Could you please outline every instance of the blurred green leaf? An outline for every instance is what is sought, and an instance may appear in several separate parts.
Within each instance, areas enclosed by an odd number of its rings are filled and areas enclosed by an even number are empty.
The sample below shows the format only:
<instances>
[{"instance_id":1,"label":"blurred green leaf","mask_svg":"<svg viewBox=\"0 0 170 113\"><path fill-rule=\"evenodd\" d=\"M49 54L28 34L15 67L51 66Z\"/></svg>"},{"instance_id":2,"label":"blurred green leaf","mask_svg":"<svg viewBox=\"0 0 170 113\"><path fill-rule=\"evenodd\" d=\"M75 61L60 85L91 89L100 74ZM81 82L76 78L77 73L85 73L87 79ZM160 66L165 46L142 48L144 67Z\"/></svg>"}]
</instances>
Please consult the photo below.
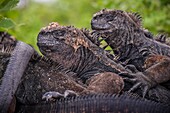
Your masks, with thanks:
<instances>
[{"instance_id":1,"label":"blurred green leaf","mask_svg":"<svg viewBox=\"0 0 170 113\"><path fill-rule=\"evenodd\" d=\"M16 25L10 18L0 17L0 28L7 29L14 27Z\"/></svg>"},{"instance_id":2,"label":"blurred green leaf","mask_svg":"<svg viewBox=\"0 0 170 113\"><path fill-rule=\"evenodd\" d=\"M0 3L0 12L4 11L8 11L9 10L16 6L19 1L20 0L1 0Z\"/></svg>"}]
</instances>

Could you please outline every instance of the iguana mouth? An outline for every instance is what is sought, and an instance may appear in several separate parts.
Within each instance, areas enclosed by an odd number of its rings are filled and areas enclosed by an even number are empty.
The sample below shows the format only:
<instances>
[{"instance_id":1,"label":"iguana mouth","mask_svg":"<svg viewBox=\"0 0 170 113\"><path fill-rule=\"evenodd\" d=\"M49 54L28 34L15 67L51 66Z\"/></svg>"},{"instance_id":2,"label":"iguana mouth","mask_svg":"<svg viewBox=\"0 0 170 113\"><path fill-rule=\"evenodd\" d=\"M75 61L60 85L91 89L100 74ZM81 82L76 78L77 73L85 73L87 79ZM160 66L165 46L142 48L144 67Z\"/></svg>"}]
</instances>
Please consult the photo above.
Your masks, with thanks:
<instances>
[{"instance_id":1,"label":"iguana mouth","mask_svg":"<svg viewBox=\"0 0 170 113\"><path fill-rule=\"evenodd\" d=\"M38 34L38 38L37 42L38 46L50 46L61 45L59 41L60 40L55 40L55 38L51 35L44 36L40 34L39 36Z\"/></svg>"},{"instance_id":2,"label":"iguana mouth","mask_svg":"<svg viewBox=\"0 0 170 113\"><path fill-rule=\"evenodd\" d=\"M38 41L37 44L43 46L52 46L59 45L61 44L57 41L43 40L45 41Z\"/></svg>"},{"instance_id":3,"label":"iguana mouth","mask_svg":"<svg viewBox=\"0 0 170 113\"><path fill-rule=\"evenodd\" d=\"M111 28L108 27L104 27L106 26L101 27L101 25L99 25L95 24L97 25L93 24L92 27L93 30L109 30Z\"/></svg>"},{"instance_id":4,"label":"iguana mouth","mask_svg":"<svg viewBox=\"0 0 170 113\"><path fill-rule=\"evenodd\" d=\"M110 22L106 25L103 25L95 23L91 23L92 30L93 30L99 33L112 32L118 29L117 27Z\"/></svg>"},{"instance_id":5,"label":"iguana mouth","mask_svg":"<svg viewBox=\"0 0 170 113\"><path fill-rule=\"evenodd\" d=\"M101 24L97 22L97 23L92 21L91 24L92 29L95 30L102 30L103 31L112 29L116 29L116 27L110 22L106 24L102 24L101 22Z\"/></svg>"}]
</instances>

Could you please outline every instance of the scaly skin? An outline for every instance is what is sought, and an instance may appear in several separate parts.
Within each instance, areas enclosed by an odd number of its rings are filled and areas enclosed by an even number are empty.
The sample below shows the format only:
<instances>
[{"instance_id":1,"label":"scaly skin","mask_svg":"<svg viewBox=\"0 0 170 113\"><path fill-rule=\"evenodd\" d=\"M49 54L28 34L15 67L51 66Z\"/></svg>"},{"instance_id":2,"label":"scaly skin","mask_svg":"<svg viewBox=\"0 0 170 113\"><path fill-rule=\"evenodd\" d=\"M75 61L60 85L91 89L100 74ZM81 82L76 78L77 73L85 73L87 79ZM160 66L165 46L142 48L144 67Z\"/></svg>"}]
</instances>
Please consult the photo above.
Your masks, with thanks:
<instances>
[{"instance_id":1,"label":"scaly skin","mask_svg":"<svg viewBox=\"0 0 170 113\"><path fill-rule=\"evenodd\" d=\"M144 69L147 69L154 65L164 61L165 59L168 60L169 60L169 57L160 55L151 55L145 60L144 65Z\"/></svg>"},{"instance_id":2,"label":"scaly skin","mask_svg":"<svg viewBox=\"0 0 170 113\"><path fill-rule=\"evenodd\" d=\"M107 57L105 52L96 45L92 42L88 36L89 35L88 31L84 32L83 31L70 26L61 26L57 23L51 23L50 25L46 27L41 30L38 36L38 45L42 54L49 58L50 58L54 61L58 62L65 67L78 74L77 76L85 83L91 76L94 76L94 74L106 72L110 72L119 73L121 69L127 72L127 71L124 67L120 66L116 63L108 58ZM115 64L111 66L111 63L112 61ZM107 62L107 64L106 61L111 61L111 62ZM114 67L116 68L112 68L112 66ZM106 55L105 56L105 57L102 56Z\"/></svg>"},{"instance_id":3,"label":"scaly skin","mask_svg":"<svg viewBox=\"0 0 170 113\"><path fill-rule=\"evenodd\" d=\"M111 88L106 88L108 84L102 84L101 82L102 80L89 79L93 82L88 83L90 85L86 85L82 83L76 78L75 79L76 73L70 71L59 64L50 60L51 61L46 60L40 56L39 57L30 61L26 70L24 76L22 80L23 81L19 86L18 91L17 89L16 96L18 101L23 104L29 104L29 105L33 104L37 104L43 102L42 97L44 94L51 91L56 92L63 94L66 90L70 90L74 91L78 95L82 95L92 93L110 93L108 92L115 93L119 93L122 89L124 84L123 80L120 76L116 75L112 75L108 76L110 74L100 73L105 75L99 78L104 78L103 80L107 79L106 80L111 82L109 85L113 87L113 85L117 84L117 87ZM118 77L114 80L110 78L115 78L116 77ZM110 77L109 81L108 77Z\"/></svg>"},{"instance_id":4,"label":"scaly skin","mask_svg":"<svg viewBox=\"0 0 170 113\"><path fill-rule=\"evenodd\" d=\"M6 95L10 95L9 91L12 91L12 95L16 97L18 102L24 104L33 104L44 101L42 99L42 95L46 92L52 90L59 91L61 93L68 88L68 89L72 89L75 88L75 91L79 92L85 89L84 87L75 82L72 78L72 77L67 78L67 76L68 72L70 76L74 75L75 74L66 69L56 63L50 62L52 61L37 54L37 53L33 48L22 42L18 41L13 37L7 33L3 32L0 32L0 54L0 58L1 68L1 82L1 94L2 94L1 98L5 101L4 99L8 98L11 99ZM24 73L22 78L19 78L22 76L17 74L22 72L23 74ZM33 55L29 54L30 47ZM60 82L54 81L58 79L59 79L60 77L61 82ZM26 58L31 56L31 57L30 61ZM52 83L51 83L47 80L52 79ZM18 89L15 94L16 87L18 87ZM10 80L11 81L14 81L12 86ZM5 76L8 76L11 75L12 78ZM7 90L5 89L10 89L12 87L12 90ZM1 101L5 106L5 102ZM4 85L4 81L9 81L5 83ZM20 56L24 57L22 58L18 57ZM14 72L14 75L10 74ZM14 78L12 77L15 75L16 77ZM61 86L60 86L56 84L61 84ZM28 60L29 62L27 66L27 64ZM16 66L20 66L18 67L16 69ZM19 43L18 47L17 43Z\"/></svg>"},{"instance_id":5,"label":"scaly skin","mask_svg":"<svg viewBox=\"0 0 170 113\"><path fill-rule=\"evenodd\" d=\"M155 40L165 44L169 46L170 46L170 38L166 37L168 36L164 34L158 34L155 38Z\"/></svg>"},{"instance_id":6,"label":"scaly skin","mask_svg":"<svg viewBox=\"0 0 170 113\"><path fill-rule=\"evenodd\" d=\"M48 91L53 90L60 92L61 92L67 89L71 89L78 92L82 92L85 88L74 81L71 77L67 78L67 74L70 73L69 76L73 75L75 74L68 71L61 66L56 63L53 64L51 61L43 57L38 55L34 49L28 45L14 39L13 37L6 33L3 33L6 35L1 35L0 49L1 53L0 55L1 71L1 90L0 88L1 95L0 100L1 100L0 104L0 108L1 112L6 112L8 109L8 112L14 112L16 107L22 103L27 105L39 103L43 102L42 97L43 94ZM24 76L21 78L22 74ZM29 61L30 56L31 60ZM59 79L59 82L56 81Z\"/></svg>"},{"instance_id":7,"label":"scaly skin","mask_svg":"<svg viewBox=\"0 0 170 113\"><path fill-rule=\"evenodd\" d=\"M143 95L145 95L148 89L154 87L159 84L167 81L170 80L170 70L168 64L169 66L170 61L168 60L160 62L158 65L155 65L145 70L143 68L144 63L145 59L149 58L150 55L164 55L170 57L170 46L167 45L159 42L155 40L154 39L150 33L141 27L141 17L137 14L129 13L124 11L118 10L106 10L104 9L94 15L92 21L91 20L92 29L103 38L119 57L118 60L123 62L126 64L133 64L139 70L144 72L139 72L130 76L135 78L130 80L133 83L137 83L131 88L130 92L138 88L139 87L143 87ZM159 67L161 66L165 67L163 68ZM156 74L155 76L153 75Z\"/></svg>"},{"instance_id":8,"label":"scaly skin","mask_svg":"<svg viewBox=\"0 0 170 113\"><path fill-rule=\"evenodd\" d=\"M13 91L12 94L14 98L12 98L18 102L16 104L14 100L13 103L11 103L15 105L11 105L9 106L13 109L9 112L13 112L15 110L15 106L17 107L21 105L21 104L28 105L39 104L43 102L42 97L46 92L53 91L60 93L62 98L63 98L62 92L63 93L67 90L71 90L75 92L76 94L81 95L92 93L118 93L122 90L124 83L122 78L116 74L112 73L98 73L100 79L93 78L89 79L89 83L88 86L84 84L76 77L76 73L72 72L56 62L54 62L51 60L47 58L41 56L37 54L35 50L33 50L33 55L30 60L25 70L26 71L22 70L24 67L23 65L22 68L12 69L16 67L14 64L16 64L18 60L18 55L19 55L23 52L15 52L14 56L13 54L14 50L20 51L24 49L22 45L20 50L14 45L12 44L17 40L13 40L11 43L10 41L6 41L10 37L4 37L1 41L2 48L1 49L0 48L2 60L1 58L0 63L2 63L2 77L6 71L10 74L13 70L18 73L20 73L21 69L24 73L23 76L20 81L20 79L19 75L12 80L19 80L20 84L16 84L12 85L8 81L9 85L3 85L4 89L14 87L12 91L16 89L17 86L18 88L15 94ZM108 84L102 84L102 81L106 81L107 80L113 88L112 89L108 88L107 87ZM2 95L0 99L5 99L9 97L10 96ZM1 90L3 95L4 94L8 93L9 89L8 91ZM22 62L20 58L20 64L16 65L19 66L23 63L26 64L26 62ZM12 56L12 63L9 63L10 56ZM11 67L12 70L6 70L6 67ZM26 58L30 55L26 55L26 56L22 58ZM3 48L12 48L10 49L5 49L5 50ZM118 87L114 87L115 84ZM4 45L4 42L8 42L6 43ZM3 81L6 79L2 79ZM9 80L11 79L7 79L5 80ZM5 56L8 55L8 57ZM11 94L10 92L9 95Z\"/></svg>"},{"instance_id":9,"label":"scaly skin","mask_svg":"<svg viewBox=\"0 0 170 113\"><path fill-rule=\"evenodd\" d=\"M157 103L152 101L150 101L143 99L130 95L120 95L102 94L98 94L94 95L90 95L75 97L64 99L56 100L56 102L51 103L47 103L31 106L21 106L19 111L18 109L18 113L44 113L48 112L53 113L169 113L170 111L170 107L161 103Z\"/></svg>"},{"instance_id":10,"label":"scaly skin","mask_svg":"<svg viewBox=\"0 0 170 113\"><path fill-rule=\"evenodd\" d=\"M123 88L124 84L123 80L120 76L116 74L116 73L120 72L118 70L108 65L105 65L101 59L100 61L100 58L93 53L96 51L91 50L90 50L89 46L93 46L92 45L88 43L92 43L94 45L91 41L96 42L92 39L88 41L87 35L88 37L89 33L90 32L77 29L72 26L61 26L57 23L52 22L54 23L50 23L50 25L46 27L41 30L38 36L38 45L42 54L56 62L60 63L60 64L74 72L77 73L77 77L85 83L88 84L86 81L90 79L91 79L91 77L97 74L102 76L99 76L100 79L91 80L95 82L95 83L90 84L89 88L86 89L90 90L89 89L93 92L104 93L108 92L111 93L119 93ZM106 73L108 72L113 72L112 74ZM52 96L56 94L52 92ZM105 81L108 81L108 84L105 83ZM116 88L107 87L112 86ZM95 45L98 49L99 49L99 47ZM51 94L50 91L49 94Z\"/></svg>"},{"instance_id":11,"label":"scaly skin","mask_svg":"<svg viewBox=\"0 0 170 113\"><path fill-rule=\"evenodd\" d=\"M162 68L159 68L155 71L155 75L153 75L158 77L160 76L156 74L162 73L168 75L169 71L168 72L167 67L169 67L170 66L169 61L170 63L170 58L166 56L158 55L151 55L145 60L144 67L146 69L147 69L151 67L153 67L150 69L154 69L152 68L156 66L153 65L160 65L158 67L160 66ZM163 87L164 86L170 90L170 82L168 81L165 83L163 83Z\"/></svg>"},{"instance_id":12,"label":"scaly skin","mask_svg":"<svg viewBox=\"0 0 170 113\"><path fill-rule=\"evenodd\" d=\"M72 90L76 92L78 94L84 90L85 90L85 87L75 81L73 77L75 73L71 72L63 67L57 63L55 63L41 56L37 56L35 59L31 59L31 60L28 65L26 70L25 71L23 79L22 77L22 81L20 84L16 93L16 97L19 102L20 103L29 105L33 104L37 104L43 102L42 96L47 92L51 91L55 91L61 93L61 94L65 92L67 90Z\"/></svg>"},{"instance_id":13,"label":"scaly skin","mask_svg":"<svg viewBox=\"0 0 170 113\"><path fill-rule=\"evenodd\" d=\"M132 73L128 70L127 70L121 65L112 60L108 57L108 53L107 53L102 49L98 47L94 40L95 36L96 35L92 35L87 32L77 29L73 27L65 26L61 26L57 23L51 23L50 25L42 29L38 36L38 43L40 50L45 56L50 58L57 62L70 64L70 63L72 59L75 63L76 65L75 58L79 59L75 56L81 56L82 51L80 54L79 51L82 48L86 49L85 51L87 52L86 55L87 66L93 68L95 67L93 66L97 66L96 69L99 66L103 67L104 66L108 66L110 70L110 67L115 70L115 72L122 75L125 73L131 75L141 74L139 75L142 76L144 75L141 73L135 72L137 73ZM91 62L91 58L87 57L90 53L90 55L92 54L100 60L95 61L97 62L101 62L100 65L92 65L94 64L89 63L89 59ZM155 101L164 102L168 102L170 98L167 101L167 96L170 93L166 93L167 95L163 96L161 96L162 99L159 98L161 97L156 98L155 99L154 97ZM149 82L144 82L148 79L146 77L144 78L138 78L141 82L141 80L147 85L151 85L147 83ZM156 94L157 92L151 90L152 94L159 95L157 96L161 95L160 93ZM75 55L71 60L71 57L68 61L66 58L73 55ZM129 85L130 84L128 84L124 86L128 86L123 90L127 91L129 86ZM78 59L78 64L83 62L83 60L81 58L79 61ZM73 71L79 74L79 71L75 70L71 70ZM89 71L89 69L90 68L83 68L83 69L87 69L88 69L88 71L86 70L84 71L90 72ZM82 68L81 66L77 68L82 70ZM63 61L61 61L61 59L66 59ZM149 100L152 97L148 97ZM59 56L62 58L57 58ZM82 77L85 75L81 75ZM78 76L78 77L82 78L79 76ZM63 53L68 53L66 54ZM89 54L88 52L89 50Z\"/></svg>"},{"instance_id":14,"label":"scaly skin","mask_svg":"<svg viewBox=\"0 0 170 113\"><path fill-rule=\"evenodd\" d=\"M141 64L135 64L135 60L139 61L144 62L145 58L146 55L146 58L148 54L159 54L163 55L170 56L170 47L164 44L158 42L153 39L152 35L148 36L149 32L145 30L141 27L141 20L138 19L139 17L134 16L134 14L118 10L103 10L95 14L91 22L92 28L94 30L100 34L103 38L107 38L104 40L110 45L113 50L117 51L121 61L128 60L130 64L134 63L136 67L140 70L142 69L143 63ZM162 37L160 36L156 36L160 38ZM127 58L123 59L123 56ZM144 57L142 60L142 58L140 59L140 57ZM138 56L139 58L135 58Z\"/></svg>"}]
</instances>

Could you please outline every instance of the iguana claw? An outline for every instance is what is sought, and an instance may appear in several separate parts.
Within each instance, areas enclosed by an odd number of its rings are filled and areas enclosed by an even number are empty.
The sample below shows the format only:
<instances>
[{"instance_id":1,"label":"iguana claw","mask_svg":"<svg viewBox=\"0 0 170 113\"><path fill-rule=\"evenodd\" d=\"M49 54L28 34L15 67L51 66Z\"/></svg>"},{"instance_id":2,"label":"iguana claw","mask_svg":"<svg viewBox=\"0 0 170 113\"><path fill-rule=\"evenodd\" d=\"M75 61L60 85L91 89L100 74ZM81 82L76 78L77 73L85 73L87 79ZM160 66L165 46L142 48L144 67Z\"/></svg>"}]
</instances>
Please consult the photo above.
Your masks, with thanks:
<instances>
[{"instance_id":1,"label":"iguana claw","mask_svg":"<svg viewBox=\"0 0 170 113\"><path fill-rule=\"evenodd\" d=\"M142 96L145 97L149 89L153 87L155 83L149 78L141 72L136 72L138 73L120 73L120 75L126 76L127 74L127 77L124 77L124 81L131 82L129 83L135 84L131 87L133 88L130 88L128 92L133 92L139 88L142 90Z\"/></svg>"}]
</instances>

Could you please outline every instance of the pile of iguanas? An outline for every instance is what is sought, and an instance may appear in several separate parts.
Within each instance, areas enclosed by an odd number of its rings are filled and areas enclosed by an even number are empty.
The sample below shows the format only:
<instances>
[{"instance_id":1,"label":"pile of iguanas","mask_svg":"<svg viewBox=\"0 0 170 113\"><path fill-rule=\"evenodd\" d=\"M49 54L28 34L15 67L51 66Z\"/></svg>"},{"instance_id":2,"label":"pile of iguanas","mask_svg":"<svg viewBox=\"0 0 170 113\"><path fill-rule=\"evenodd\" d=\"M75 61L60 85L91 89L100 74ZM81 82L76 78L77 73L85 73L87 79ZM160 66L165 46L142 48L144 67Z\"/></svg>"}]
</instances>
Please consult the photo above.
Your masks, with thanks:
<instances>
[{"instance_id":1,"label":"pile of iguanas","mask_svg":"<svg viewBox=\"0 0 170 113\"><path fill-rule=\"evenodd\" d=\"M42 113L46 112L55 113L128 113L136 112L141 113L170 113L170 47L166 41L165 35L159 35L155 37L147 30L142 27L140 14L135 13L131 13L119 10L109 10L105 9L95 13L91 21L92 31L85 29L79 29L72 26L62 26L55 22L51 23L46 27L42 28L37 37L37 44L43 56L40 55L29 45L17 40L5 32L0 32L0 85L0 111L3 113L9 112L10 113ZM112 53L104 49L109 46L112 49L113 53ZM101 42L105 40L106 46L101 47Z\"/></svg>"}]
</instances>

